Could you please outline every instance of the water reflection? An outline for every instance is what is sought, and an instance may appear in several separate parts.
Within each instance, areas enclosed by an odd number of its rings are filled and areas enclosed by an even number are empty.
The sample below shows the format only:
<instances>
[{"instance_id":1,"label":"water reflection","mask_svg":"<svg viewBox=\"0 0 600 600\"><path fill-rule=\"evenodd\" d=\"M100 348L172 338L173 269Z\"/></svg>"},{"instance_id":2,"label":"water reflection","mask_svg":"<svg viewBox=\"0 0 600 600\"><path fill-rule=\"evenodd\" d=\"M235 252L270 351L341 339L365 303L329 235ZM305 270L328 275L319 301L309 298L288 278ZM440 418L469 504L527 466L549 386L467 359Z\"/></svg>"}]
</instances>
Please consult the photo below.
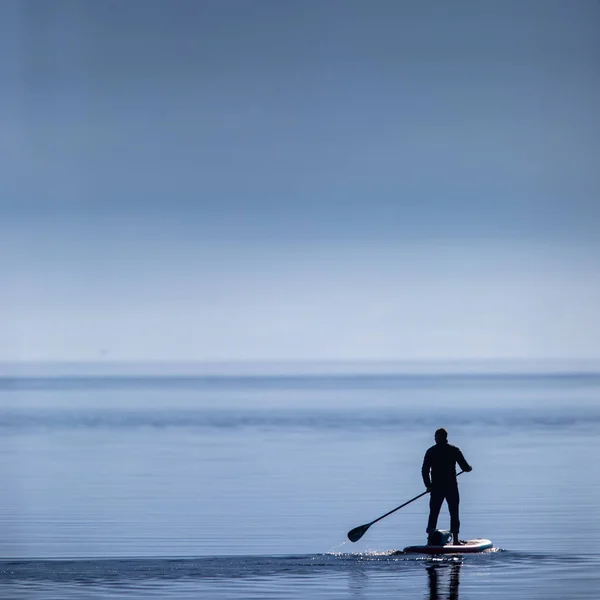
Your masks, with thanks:
<instances>
[{"instance_id":1,"label":"water reflection","mask_svg":"<svg viewBox=\"0 0 600 600\"><path fill-rule=\"evenodd\" d=\"M367 594L368 590L369 578L367 572L361 568L349 570L348 588L352 598L365 598Z\"/></svg>"},{"instance_id":2,"label":"water reflection","mask_svg":"<svg viewBox=\"0 0 600 600\"><path fill-rule=\"evenodd\" d=\"M450 568L449 583L446 585L445 577L440 577L441 573L448 568L444 565L432 565L427 568L429 588L429 600L458 600L459 596L460 570L462 563L456 562ZM441 595L440 590L440 579L443 579L442 590L447 587L448 595Z\"/></svg>"}]
</instances>

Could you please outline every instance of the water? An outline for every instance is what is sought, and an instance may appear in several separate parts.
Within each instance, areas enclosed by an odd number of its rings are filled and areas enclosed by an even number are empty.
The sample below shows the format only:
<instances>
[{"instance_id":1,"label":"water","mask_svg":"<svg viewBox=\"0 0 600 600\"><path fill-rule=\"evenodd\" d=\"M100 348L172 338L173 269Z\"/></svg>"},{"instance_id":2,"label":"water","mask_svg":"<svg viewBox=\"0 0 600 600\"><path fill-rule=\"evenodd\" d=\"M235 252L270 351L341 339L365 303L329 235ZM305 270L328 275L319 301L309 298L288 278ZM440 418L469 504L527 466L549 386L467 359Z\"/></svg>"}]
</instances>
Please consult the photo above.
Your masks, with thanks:
<instances>
[{"instance_id":1,"label":"water","mask_svg":"<svg viewBox=\"0 0 600 600\"><path fill-rule=\"evenodd\" d=\"M597 598L600 581L599 518L600 374L560 371L469 373L469 369L442 372L347 368L335 376L314 368L312 374L212 373L170 367L155 377L149 367L115 371L108 376L74 367L42 367L26 372L5 366L0 382L0 592L2 598L326 598ZM475 470L460 477L462 538L492 538L497 550L482 555L431 559L392 552L407 545L424 542L428 503L422 498L370 528L362 540L353 545L344 538L349 529L369 521L421 492L420 464L436 428L444 425ZM448 514L443 508L439 526L448 527Z\"/></svg>"}]
</instances>

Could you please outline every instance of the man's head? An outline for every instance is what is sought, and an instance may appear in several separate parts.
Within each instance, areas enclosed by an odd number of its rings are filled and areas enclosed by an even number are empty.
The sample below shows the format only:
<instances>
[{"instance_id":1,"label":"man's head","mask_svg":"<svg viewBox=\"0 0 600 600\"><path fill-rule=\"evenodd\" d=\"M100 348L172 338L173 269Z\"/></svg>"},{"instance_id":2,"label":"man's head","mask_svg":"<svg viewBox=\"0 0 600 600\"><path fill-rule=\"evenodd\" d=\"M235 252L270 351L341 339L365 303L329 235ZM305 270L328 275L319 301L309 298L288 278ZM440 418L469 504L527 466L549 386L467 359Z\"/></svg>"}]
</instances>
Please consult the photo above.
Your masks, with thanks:
<instances>
[{"instance_id":1,"label":"man's head","mask_svg":"<svg viewBox=\"0 0 600 600\"><path fill-rule=\"evenodd\" d=\"M441 444L446 443L448 439L448 435L447 431L443 428L439 428L435 433L435 441L437 444Z\"/></svg>"}]
</instances>

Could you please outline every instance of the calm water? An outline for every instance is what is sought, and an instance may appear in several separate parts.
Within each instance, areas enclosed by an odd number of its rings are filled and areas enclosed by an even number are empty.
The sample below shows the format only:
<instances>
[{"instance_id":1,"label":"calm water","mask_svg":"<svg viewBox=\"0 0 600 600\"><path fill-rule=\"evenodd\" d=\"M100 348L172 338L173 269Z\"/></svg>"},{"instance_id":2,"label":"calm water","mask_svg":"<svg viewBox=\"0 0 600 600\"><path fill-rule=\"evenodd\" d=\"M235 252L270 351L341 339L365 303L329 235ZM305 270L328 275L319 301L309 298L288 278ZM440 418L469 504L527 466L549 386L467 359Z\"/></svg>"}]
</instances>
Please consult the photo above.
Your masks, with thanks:
<instances>
[{"instance_id":1,"label":"calm water","mask_svg":"<svg viewBox=\"0 0 600 600\"><path fill-rule=\"evenodd\" d=\"M4 372L0 380L0 592L2 598L364 598L598 598L600 586L600 477L600 375L591 373L387 373L326 375L160 375L121 372L110 375L46 370L37 374ZM461 477L462 538L485 537L494 540L496 551L482 555L433 560L391 552L425 540L427 501L423 498L372 527L357 545L346 541L345 532L376 517L421 492L420 463L436 428L444 425L475 469ZM439 526L449 526L444 507Z\"/></svg>"}]
</instances>

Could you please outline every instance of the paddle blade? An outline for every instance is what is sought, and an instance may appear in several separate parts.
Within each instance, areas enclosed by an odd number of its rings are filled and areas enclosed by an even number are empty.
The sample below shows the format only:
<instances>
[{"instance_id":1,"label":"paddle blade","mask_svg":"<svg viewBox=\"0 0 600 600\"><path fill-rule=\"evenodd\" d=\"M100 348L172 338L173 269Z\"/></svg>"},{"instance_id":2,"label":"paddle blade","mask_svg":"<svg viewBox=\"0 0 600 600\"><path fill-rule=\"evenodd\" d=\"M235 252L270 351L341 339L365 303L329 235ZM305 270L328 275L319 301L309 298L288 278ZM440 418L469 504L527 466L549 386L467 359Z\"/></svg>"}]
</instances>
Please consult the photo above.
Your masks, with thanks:
<instances>
[{"instance_id":1,"label":"paddle blade","mask_svg":"<svg viewBox=\"0 0 600 600\"><path fill-rule=\"evenodd\" d=\"M366 532L369 528L371 524L366 524L355 528L348 532L347 537L352 542L356 542L361 539Z\"/></svg>"}]
</instances>

